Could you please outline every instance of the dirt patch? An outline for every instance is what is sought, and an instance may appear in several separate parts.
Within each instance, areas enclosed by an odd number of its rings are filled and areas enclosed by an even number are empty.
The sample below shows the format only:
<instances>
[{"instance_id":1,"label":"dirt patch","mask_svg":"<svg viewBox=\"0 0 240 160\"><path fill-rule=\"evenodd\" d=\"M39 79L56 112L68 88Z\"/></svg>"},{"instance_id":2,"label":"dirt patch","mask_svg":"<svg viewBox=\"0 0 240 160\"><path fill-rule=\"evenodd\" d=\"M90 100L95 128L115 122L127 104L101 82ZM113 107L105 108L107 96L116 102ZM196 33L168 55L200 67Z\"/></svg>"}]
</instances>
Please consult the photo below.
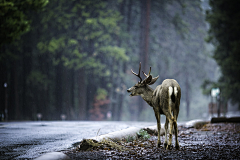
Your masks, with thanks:
<instances>
[{"instance_id":1,"label":"dirt patch","mask_svg":"<svg viewBox=\"0 0 240 160\"><path fill-rule=\"evenodd\" d=\"M170 150L165 150L162 145L159 149L156 146L157 140L157 136L153 135L148 139L146 140L139 138L130 142L126 140L115 142L116 145L127 149L123 150L111 146L105 145L104 148L98 147L93 148L86 151L81 151L78 147L66 153L70 157L73 159L239 159L240 149L240 124L236 123L235 124L229 123L220 123L218 124L204 124L201 129L179 127L179 138L180 150L176 150L174 147ZM164 143L164 137L161 137L161 142ZM175 139L173 137L173 145Z\"/></svg>"}]
</instances>

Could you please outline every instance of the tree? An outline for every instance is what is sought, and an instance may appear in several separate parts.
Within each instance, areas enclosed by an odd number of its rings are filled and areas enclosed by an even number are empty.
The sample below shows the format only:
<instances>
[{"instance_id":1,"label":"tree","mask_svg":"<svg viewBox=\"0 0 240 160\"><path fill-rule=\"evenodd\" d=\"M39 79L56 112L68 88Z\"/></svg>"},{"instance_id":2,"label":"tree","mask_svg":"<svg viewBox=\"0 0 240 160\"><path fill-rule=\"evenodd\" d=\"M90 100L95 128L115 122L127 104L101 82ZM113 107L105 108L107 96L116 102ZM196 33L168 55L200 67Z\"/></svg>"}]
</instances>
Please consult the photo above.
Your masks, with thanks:
<instances>
[{"instance_id":1,"label":"tree","mask_svg":"<svg viewBox=\"0 0 240 160\"><path fill-rule=\"evenodd\" d=\"M110 76L113 77L118 75L114 74L117 69L115 63L119 63L128 60L128 58L125 54L125 49L121 48L115 39L121 32L120 27L117 25L121 18L118 12L111 9L106 2L98 0L100 1L68 1L70 2L62 1L58 1L58 7L55 2L50 3L51 6L46 11L42 22L46 33L50 31L51 39L47 34L42 41L38 43L38 48L44 53L50 52L54 57L54 62L56 66L61 66L69 69L73 69L76 77L78 90L77 94L79 113L79 118L83 120L87 120L88 111L92 106L91 102L94 100L95 94L98 88L102 88L97 84L102 83L110 84L108 85L112 87L104 86L108 91L114 89L114 81L108 80L105 78ZM60 89L56 89L56 97L55 101L62 110L68 110L69 106L62 106L62 95L61 88L65 84L61 84L62 73L58 73L56 80L56 86ZM56 71L61 72L62 69L56 67ZM112 65L111 68L106 67ZM55 18L58 23L55 23ZM110 91L110 97L112 92Z\"/></svg>"},{"instance_id":2,"label":"tree","mask_svg":"<svg viewBox=\"0 0 240 160\"><path fill-rule=\"evenodd\" d=\"M203 38L206 33L206 27L203 19L204 15L200 8L201 1L192 1L146 0L142 1L126 0L117 1L107 0L85 0L81 1L75 0L68 1L60 0L51 0L40 13L31 10L23 12L31 26L29 31L21 36L19 41L15 41L10 45L2 44L1 51L1 74L1 83L7 82L9 84L7 89L9 106L10 119L36 119L36 114L41 112L43 120L59 120L61 114L65 114L67 119L82 120L97 117L102 120L106 119L106 113L112 113L112 120L154 120L151 107L144 108L140 106L136 99L129 100L125 89L138 81L131 73L130 69L136 70L140 60L145 66L144 72L148 72L150 65L152 69L152 74L160 77L157 83L161 83L165 78L176 78L183 90L181 117L182 111L191 117L191 113L198 107L193 99L196 94L200 92L198 87L200 83L206 76L205 72L209 65ZM1 94L6 91L1 84ZM4 94L1 98L1 104L4 104ZM105 95L103 99L97 99L99 95ZM5 112L3 107L0 112ZM28 0L22 2L32 2ZM6 0L3 2L11 2Z\"/></svg>"},{"instance_id":3,"label":"tree","mask_svg":"<svg viewBox=\"0 0 240 160\"><path fill-rule=\"evenodd\" d=\"M21 2L17 0L1 0L0 3L0 46L5 43L9 43L13 42L16 38L18 38L23 34L30 30L30 21L26 14L27 11L32 10L42 9L48 2L48 0L21 0Z\"/></svg>"},{"instance_id":4,"label":"tree","mask_svg":"<svg viewBox=\"0 0 240 160\"><path fill-rule=\"evenodd\" d=\"M139 2L141 2L141 22L140 27L141 25L140 32L140 42L139 47L140 45L139 56L140 61L142 64L142 71L143 69L146 73L149 69L148 65L149 59L149 43L150 35L149 37L150 27L150 22L151 4L151 0L144 0ZM139 97L139 102L138 115L140 115L147 104Z\"/></svg>"},{"instance_id":5,"label":"tree","mask_svg":"<svg viewBox=\"0 0 240 160\"><path fill-rule=\"evenodd\" d=\"M209 3L211 7L211 10L208 9L206 19L210 25L208 42L212 43L216 48L213 57L216 61L220 67L222 75L218 81L218 87L220 87L221 93L224 98L230 99L234 102L240 102L240 74L239 76L240 70L240 63L239 65L240 57L240 48L239 44L240 40L240 29L239 31L240 22L239 18L240 14L239 5L239 1L235 0L230 1L222 0L210 0Z\"/></svg>"},{"instance_id":6,"label":"tree","mask_svg":"<svg viewBox=\"0 0 240 160\"><path fill-rule=\"evenodd\" d=\"M22 44L19 40L20 36L27 32L31 30L31 19L28 12L33 12L41 10L45 7L49 0L25 0L21 1L13 0L1 0L0 3L0 51L1 49L0 58L0 95L1 99L0 100L1 108L0 112L1 114L5 113L5 117L8 117L12 119L16 117L20 118L20 110L21 110L19 102L19 90L22 90L19 87L19 76L18 67L21 57L25 51L19 52ZM5 101L9 101L10 106L15 108L10 108L6 105L4 109L3 105L8 103ZM3 84L8 84L6 89ZM26 78L26 75L21 76ZM7 97L3 100L2 97ZM10 117L8 115L10 110ZM16 113L11 113L12 111ZM11 43L11 45L7 45Z\"/></svg>"}]
</instances>

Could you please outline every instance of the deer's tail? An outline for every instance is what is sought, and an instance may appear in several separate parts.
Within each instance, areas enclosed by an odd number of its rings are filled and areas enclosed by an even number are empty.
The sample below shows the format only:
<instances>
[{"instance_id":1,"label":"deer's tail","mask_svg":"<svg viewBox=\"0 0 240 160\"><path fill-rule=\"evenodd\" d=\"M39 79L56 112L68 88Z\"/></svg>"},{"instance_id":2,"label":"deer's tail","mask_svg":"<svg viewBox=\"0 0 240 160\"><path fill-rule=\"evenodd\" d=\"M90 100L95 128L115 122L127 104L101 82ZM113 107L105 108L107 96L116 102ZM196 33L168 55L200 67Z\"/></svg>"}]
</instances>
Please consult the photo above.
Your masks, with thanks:
<instances>
[{"instance_id":1,"label":"deer's tail","mask_svg":"<svg viewBox=\"0 0 240 160\"><path fill-rule=\"evenodd\" d=\"M174 87L170 86L169 89L169 100L171 100L171 102L175 103L176 101L177 96L178 92L178 91L177 87Z\"/></svg>"},{"instance_id":2,"label":"deer's tail","mask_svg":"<svg viewBox=\"0 0 240 160\"><path fill-rule=\"evenodd\" d=\"M174 87L170 86L168 92L169 92L168 96L169 94L169 99L168 103L169 101L169 106L175 105L173 103L177 102L176 101L177 96L178 92L178 91L177 87ZM175 121L172 115L171 113L171 118L174 122Z\"/></svg>"}]
</instances>

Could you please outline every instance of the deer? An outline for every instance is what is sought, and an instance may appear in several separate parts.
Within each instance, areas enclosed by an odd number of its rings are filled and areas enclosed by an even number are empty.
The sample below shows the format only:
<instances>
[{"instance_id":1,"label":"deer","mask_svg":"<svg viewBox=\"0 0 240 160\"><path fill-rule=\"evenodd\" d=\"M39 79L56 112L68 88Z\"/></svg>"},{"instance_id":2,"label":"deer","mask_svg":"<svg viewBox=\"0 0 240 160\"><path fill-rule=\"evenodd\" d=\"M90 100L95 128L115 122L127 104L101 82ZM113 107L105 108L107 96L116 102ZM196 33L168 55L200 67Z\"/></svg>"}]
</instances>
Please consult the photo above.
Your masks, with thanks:
<instances>
[{"instance_id":1,"label":"deer","mask_svg":"<svg viewBox=\"0 0 240 160\"><path fill-rule=\"evenodd\" d=\"M131 93L130 96L138 96L138 95L142 97L144 101L153 108L157 122L158 139L157 143L157 147L161 147L160 132L161 126L160 119L160 115L163 115L162 114L166 116L165 127L165 136L164 149L168 149L172 148L172 137L173 127L174 125L175 141L175 147L178 151L180 148L178 138L177 117L178 119L179 110L181 95L181 90L180 86L176 80L172 79L165 79L162 83L162 84L157 86L155 90L154 90L148 85L151 85L155 83L159 77L159 76L153 78L151 74L151 66L148 75L146 74L142 71L145 77L146 77L143 81L140 75L141 67L141 61L139 65L139 71L137 75L131 68L131 72L138 77L141 80L132 87L127 90L127 92ZM170 123L169 134L169 139L167 139L168 129Z\"/></svg>"}]
</instances>

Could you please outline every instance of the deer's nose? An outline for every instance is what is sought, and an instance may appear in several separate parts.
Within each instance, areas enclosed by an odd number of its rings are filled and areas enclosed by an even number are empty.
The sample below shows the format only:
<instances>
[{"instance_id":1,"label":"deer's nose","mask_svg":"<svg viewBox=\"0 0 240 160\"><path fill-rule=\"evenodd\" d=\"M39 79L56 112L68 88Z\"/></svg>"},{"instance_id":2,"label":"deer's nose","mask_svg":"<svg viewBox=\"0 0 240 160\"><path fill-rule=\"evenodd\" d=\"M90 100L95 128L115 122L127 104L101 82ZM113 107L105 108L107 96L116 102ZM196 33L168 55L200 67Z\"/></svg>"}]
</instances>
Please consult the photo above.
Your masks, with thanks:
<instances>
[{"instance_id":1,"label":"deer's nose","mask_svg":"<svg viewBox=\"0 0 240 160\"><path fill-rule=\"evenodd\" d=\"M129 88L127 91L127 92L131 92Z\"/></svg>"}]
</instances>

